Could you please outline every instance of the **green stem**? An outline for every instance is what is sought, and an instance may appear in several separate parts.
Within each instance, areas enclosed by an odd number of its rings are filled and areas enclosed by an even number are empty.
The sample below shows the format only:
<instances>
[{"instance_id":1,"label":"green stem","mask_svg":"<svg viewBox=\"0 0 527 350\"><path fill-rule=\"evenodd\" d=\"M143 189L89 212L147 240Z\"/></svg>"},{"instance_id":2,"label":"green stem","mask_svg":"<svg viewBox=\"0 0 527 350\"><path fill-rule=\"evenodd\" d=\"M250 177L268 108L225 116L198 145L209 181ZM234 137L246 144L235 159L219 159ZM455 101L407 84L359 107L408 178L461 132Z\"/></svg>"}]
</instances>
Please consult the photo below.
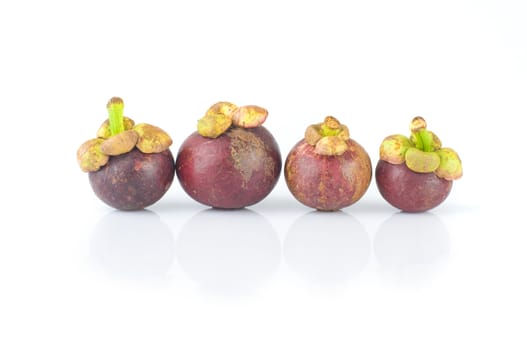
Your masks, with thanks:
<instances>
[{"instance_id":1,"label":"green stem","mask_svg":"<svg viewBox=\"0 0 527 350\"><path fill-rule=\"evenodd\" d=\"M420 130L413 132L415 143L416 148L425 152L431 152L435 151L434 145L433 142L433 135L425 129L420 129Z\"/></svg>"},{"instance_id":2,"label":"green stem","mask_svg":"<svg viewBox=\"0 0 527 350\"><path fill-rule=\"evenodd\" d=\"M434 142L434 138L432 133L426 130L426 121L421 117L415 117L412 121L410 125L410 129L412 133L412 138L415 144L415 148L425 152L431 152L435 151Z\"/></svg>"},{"instance_id":3,"label":"green stem","mask_svg":"<svg viewBox=\"0 0 527 350\"><path fill-rule=\"evenodd\" d=\"M420 149L418 150L423 150L423 142L421 138L420 132L418 131L414 131L416 132L412 132L412 138L414 142L415 146L415 148Z\"/></svg>"},{"instance_id":4,"label":"green stem","mask_svg":"<svg viewBox=\"0 0 527 350\"><path fill-rule=\"evenodd\" d=\"M112 136L117 134L125 130L124 125L123 113L124 111L124 103L122 99L118 97L114 97L108 102L107 106L109 118L110 129Z\"/></svg>"},{"instance_id":5,"label":"green stem","mask_svg":"<svg viewBox=\"0 0 527 350\"><path fill-rule=\"evenodd\" d=\"M419 132L420 134L423 145L423 151L427 152L431 152L435 151L433 144L433 137L431 133L424 129Z\"/></svg>"}]
</instances>

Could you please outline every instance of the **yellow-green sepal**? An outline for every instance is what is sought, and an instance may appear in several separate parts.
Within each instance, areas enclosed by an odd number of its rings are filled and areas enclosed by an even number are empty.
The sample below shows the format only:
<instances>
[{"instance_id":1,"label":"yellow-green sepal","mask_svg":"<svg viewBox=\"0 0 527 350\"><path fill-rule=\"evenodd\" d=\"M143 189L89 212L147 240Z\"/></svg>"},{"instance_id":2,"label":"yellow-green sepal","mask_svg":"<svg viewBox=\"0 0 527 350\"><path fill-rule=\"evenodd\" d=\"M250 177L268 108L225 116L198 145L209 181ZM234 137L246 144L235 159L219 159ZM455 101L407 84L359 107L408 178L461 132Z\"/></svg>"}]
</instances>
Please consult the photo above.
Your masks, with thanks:
<instances>
[{"instance_id":1,"label":"yellow-green sepal","mask_svg":"<svg viewBox=\"0 0 527 350\"><path fill-rule=\"evenodd\" d=\"M435 171L436 175L447 180L452 180L459 179L463 174L461 161L457 153L453 149L449 148L442 148L436 152L440 159L440 163L438 167Z\"/></svg>"},{"instance_id":2,"label":"yellow-green sepal","mask_svg":"<svg viewBox=\"0 0 527 350\"><path fill-rule=\"evenodd\" d=\"M231 127L232 123L232 115L220 114L221 113L213 114L209 113L204 116L198 120L197 126L197 130L200 135L204 137L213 138L217 138L225 132Z\"/></svg>"},{"instance_id":3,"label":"yellow-green sepal","mask_svg":"<svg viewBox=\"0 0 527 350\"><path fill-rule=\"evenodd\" d=\"M405 154L405 161L408 168L415 172L420 173L427 173L434 172L438 168L440 163L440 159L439 155L435 152L425 152L416 148L411 147L407 150Z\"/></svg>"},{"instance_id":4,"label":"yellow-green sepal","mask_svg":"<svg viewBox=\"0 0 527 350\"><path fill-rule=\"evenodd\" d=\"M405 155L408 149L413 146L413 145L409 138L403 135L390 135L383 140L380 147L380 159L388 162L392 164L401 164L405 162Z\"/></svg>"}]
</instances>

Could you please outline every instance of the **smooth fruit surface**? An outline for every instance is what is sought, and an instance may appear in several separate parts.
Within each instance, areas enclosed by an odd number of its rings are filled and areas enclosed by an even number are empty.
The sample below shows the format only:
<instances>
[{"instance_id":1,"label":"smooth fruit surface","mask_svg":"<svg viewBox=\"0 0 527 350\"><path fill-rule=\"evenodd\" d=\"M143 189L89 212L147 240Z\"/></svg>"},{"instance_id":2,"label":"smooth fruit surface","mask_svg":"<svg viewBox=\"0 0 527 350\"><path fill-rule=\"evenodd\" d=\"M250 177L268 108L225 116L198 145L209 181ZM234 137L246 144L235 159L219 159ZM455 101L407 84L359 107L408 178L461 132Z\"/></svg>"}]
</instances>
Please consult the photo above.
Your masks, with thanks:
<instances>
[{"instance_id":1,"label":"smooth fruit surface","mask_svg":"<svg viewBox=\"0 0 527 350\"><path fill-rule=\"evenodd\" d=\"M342 154L330 156L318 154L315 147L303 140L297 143L289 153L285 163L285 177L288 188L296 199L307 206L325 211L334 211L348 206L359 200L365 193L371 181L372 173L371 161L364 148L352 139L346 141L347 149Z\"/></svg>"},{"instance_id":2,"label":"smooth fruit surface","mask_svg":"<svg viewBox=\"0 0 527 350\"><path fill-rule=\"evenodd\" d=\"M405 212L419 212L428 210L437 206L446 199L452 187L452 180L442 179L432 172L428 173L418 173L411 170L404 164L392 164L383 160L379 160L375 173L377 186L383 198L393 206Z\"/></svg>"},{"instance_id":3,"label":"smooth fruit surface","mask_svg":"<svg viewBox=\"0 0 527 350\"><path fill-rule=\"evenodd\" d=\"M269 194L277 183L281 170L281 157L278 145L269 131L262 126L248 129L236 127L231 128L216 138L203 137L197 131L190 135L180 147L176 160L176 174L185 192L193 199L207 206L228 209L242 208L259 202Z\"/></svg>"},{"instance_id":4,"label":"smooth fruit surface","mask_svg":"<svg viewBox=\"0 0 527 350\"><path fill-rule=\"evenodd\" d=\"M142 209L158 201L168 190L173 180L175 171L174 159L169 149L158 153L143 153L136 148L129 152L121 155L110 157L109 162L99 170L89 174L90 183L95 194L105 203L117 209L126 210L135 210Z\"/></svg>"}]
</instances>

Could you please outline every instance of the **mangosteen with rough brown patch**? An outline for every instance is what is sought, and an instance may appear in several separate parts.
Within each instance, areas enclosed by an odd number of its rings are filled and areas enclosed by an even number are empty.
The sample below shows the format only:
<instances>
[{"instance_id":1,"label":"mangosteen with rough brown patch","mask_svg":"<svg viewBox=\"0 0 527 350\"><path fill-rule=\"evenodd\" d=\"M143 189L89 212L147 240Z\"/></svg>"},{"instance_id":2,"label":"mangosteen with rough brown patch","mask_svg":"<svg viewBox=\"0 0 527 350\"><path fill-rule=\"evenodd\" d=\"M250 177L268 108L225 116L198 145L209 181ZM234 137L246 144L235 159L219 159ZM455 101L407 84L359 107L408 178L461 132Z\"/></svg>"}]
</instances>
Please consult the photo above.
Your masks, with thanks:
<instances>
[{"instance_id":1,"label":"mangosteen with rough brown patch","mask_svg":"<svg viewBox=\"0 0 527 350\"><path fill-rule=\"evenodd\" d=\"M197 126L197 131L191 134L181 145L176 158L176 172L178 179L186 193L192 198L198 202L211 207L227 209L235 209L250 206L262 200L270 193L277 183L281 170L281 156L278 145L273 136L262 124L266 120L268 113L264 108L252 105L239 107L229 102L218 102L209 108L204 117L199 120Z\"/></svg>"},{"instance_id":2,"label":"mangosteen with rough brown patch","mask_svg":"<svg viewBox=\"0 0 527 350\"><path fill-rule=\"evenodd\" d=\"M375 173L377 186L384 199L393 206L405 212L421 212L429 210L441 204L448 196L452 187L452 182L462 176L462 164L458 155L452 148L443 148L440 139L432 132L426 129L426 121L421 117L415 117L410 124L411 134L409 138L403 135L391 135L385 138L380 147L380 159L377 164Z\"/></svg>"},{"instance_id":3,"label":"mangosteen with rough brown patch","mask_svg":"<svg viewBox=\"0 0 527 350\"><path fill-rule=\"evenodd\" d=\"M361 145L349 137L349 129L334 117L328 116L323 123L311 125L306 129L305 137L293 147L287 157L284 168L286 184L295 198L305 205L323 211L334 211L350 206L363 196L370 184L372 175L372 169L370 157Z\"/></svg>"},{"instance_id":4,"label":"mangosteen with rough brown patch","mask_svg":"<svg viewBox=\"0 0 527 350\"><path fill-rule=\"evenodd\" d=\"M123 116L124 104L122 99L114 96L107 104L109 118L102 124L97 133L97 137L87 141L80 146L77 152L77 159L82 171L89 172L89 180L95 194L109 206L122 210L139 210L151 205L158 201L167 191L171 185L175 172L174 158L169 149L173 141L166 132L155 126L145 123L135 124L133 120Z\"/></svg>"}]
</instances>

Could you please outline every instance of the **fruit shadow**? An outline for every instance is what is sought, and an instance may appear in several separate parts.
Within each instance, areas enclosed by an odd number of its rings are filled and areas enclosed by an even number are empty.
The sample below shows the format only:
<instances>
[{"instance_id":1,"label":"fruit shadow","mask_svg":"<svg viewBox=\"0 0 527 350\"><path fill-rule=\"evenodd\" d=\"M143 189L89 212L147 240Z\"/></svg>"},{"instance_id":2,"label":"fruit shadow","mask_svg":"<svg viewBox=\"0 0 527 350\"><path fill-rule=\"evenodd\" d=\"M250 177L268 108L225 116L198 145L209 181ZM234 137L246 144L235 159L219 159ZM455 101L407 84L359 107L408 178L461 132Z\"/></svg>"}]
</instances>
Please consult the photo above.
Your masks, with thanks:
<instances>
[{"instance_id":1,"label":"fruit shadow","mask_svg":"<svg viewBox=\"0 0 527 350\"><path fill-rule=\"evenodd\" d=\"M450 251L450 240L448 230L440 218L430 212L418 213L411 213L397 212L387 219L381 224L374 237L373 247L375 255L381 269L382 275L392 281L406 283L420 282L431 278L448 259Z\"/></svg>"},{"instance_id":2,"label":"fruit shadow","mask_svg":"<svg viewBox=\"0 0 527 350\"><path fill-rule=\"evenodd\" d=\"M93 229L90 250L92 260L107 273L114 277L134 280L155 279L162 279L167 276L175 258L175 240L169 227L160 218L157 214L149 210L129 211L114 210L103 216Z\"/></svg>"},{"instance_id":3,"label":"fruit shadow","mask_svg":"<svg viewBox=\"0 0 527 350\"><path fill-rule=\"evenodd\" d=\"M371 244L369 236L361 223L351 215L342 211L328 212L312 211L298 218L289 229L284 240L284 258L288 266L300 276L306 282L324 287L343 285L358 277L368 263L371 253Z\"/></svg>"},{"instance_id":4,"label":"fruit shadow","mask_svg":"<svg viewBox=\"0 0 527 350\"><path fill-rule=\"evenodd\" d=\"M277 234L270 223L262 216L248 209L231 210L219 209L206 209L191 217L183 226L178 235L176 242L176 257L181 267L189 277L199 285L204 291L219 295L234 296L250 294L270 278L280 265L281 259L281 245Z\"/></svg>"}]
</instances>

